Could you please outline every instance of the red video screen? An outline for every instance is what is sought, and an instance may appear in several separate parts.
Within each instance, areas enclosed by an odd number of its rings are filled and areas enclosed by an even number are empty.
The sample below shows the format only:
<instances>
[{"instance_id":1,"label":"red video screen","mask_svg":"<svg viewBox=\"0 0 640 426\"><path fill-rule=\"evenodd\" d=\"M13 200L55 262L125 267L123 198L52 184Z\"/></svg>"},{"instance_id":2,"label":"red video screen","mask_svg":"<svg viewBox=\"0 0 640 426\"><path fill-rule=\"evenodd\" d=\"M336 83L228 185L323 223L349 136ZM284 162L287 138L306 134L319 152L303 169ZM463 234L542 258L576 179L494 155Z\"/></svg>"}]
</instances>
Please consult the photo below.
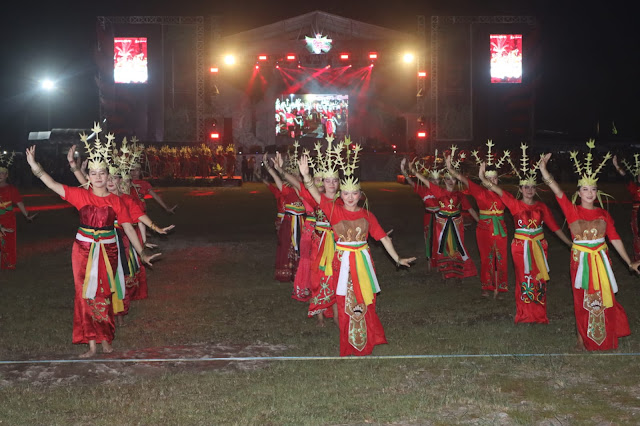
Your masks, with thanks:
<instances>
[{"instance_id":1,"label":"red video screen","mask_svg":"<svg viewBox=\"0 0 640 426\"><path fill-rule=\"evenodd\" d=\"M275 129L276 135L287 135L293 138L303 137L324 138L330 136L339 139L348 133L348 112L349 102L348 95L330 94L291 94L282 96L275 101Z\"/></svg>"},{"instance_id":2,"label":"red video screen","mask_svg":"<svg viewBox=\"0 0 640 426\"><path fill-rule=\"evenodd\" d=\"M139 37L116 37L114 40L114 83L146 83L148 80L147 59L147 38Z\"/></svg>"},{"instance_id":3,"label":"red video screen","mask_svg":"<svg viewBox=\"0 0 640 426\"><path fill-rule=\"evenodd\" d=\"M522 34L492 34L490 37L490 48L491 56L490 65L491 83L522 83Z\"/></svg>"}]
</instances>

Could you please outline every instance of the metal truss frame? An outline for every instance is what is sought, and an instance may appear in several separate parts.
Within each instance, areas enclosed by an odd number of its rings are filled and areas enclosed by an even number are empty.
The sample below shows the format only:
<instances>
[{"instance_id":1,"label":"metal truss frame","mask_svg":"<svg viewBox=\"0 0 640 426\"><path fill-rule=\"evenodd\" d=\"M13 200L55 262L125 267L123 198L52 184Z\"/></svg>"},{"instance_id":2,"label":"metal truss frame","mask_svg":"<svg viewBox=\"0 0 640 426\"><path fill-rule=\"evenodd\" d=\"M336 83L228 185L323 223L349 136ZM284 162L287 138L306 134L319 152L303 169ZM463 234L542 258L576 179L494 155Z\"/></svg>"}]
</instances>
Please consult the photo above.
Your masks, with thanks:
<instances>
[{"instance_id":1,"label":"metal truss frame","mask_svg":"<svg viewBox=\"0 0 640 426\"><path fill-rule=\"evenodd\" d=\"M195 101L196 107L196 136L200 141L205 139L205 104L204 100L205 92L205 43L204 18L201 16L99 16L97 19L103 30L107 23L114 24L141 24L164 25L194 25L196 30L196 40L195 44L196 60L196 97Z\"/></svg>"},{"instance_id":2,"label":"metal truss frame","mask_svg":"<svg viewBox=\"0 0 640 426\"><path fill-rule=\"evenodd\" d=\"M430 129L431 133L430 138L433 141L438 140L437 116L438 117L437 105L439 90L438 68L439 48L439 38L442 28L454 25L465 25L470 26L476 24L525 24L531 26L536 25L536 18L532 16L432 16L431 21L431 66L430 77L431 81L430 100L431 109L430 120ZM473 120L473 113L469 118Z\"/></svg>"}]
</instances>

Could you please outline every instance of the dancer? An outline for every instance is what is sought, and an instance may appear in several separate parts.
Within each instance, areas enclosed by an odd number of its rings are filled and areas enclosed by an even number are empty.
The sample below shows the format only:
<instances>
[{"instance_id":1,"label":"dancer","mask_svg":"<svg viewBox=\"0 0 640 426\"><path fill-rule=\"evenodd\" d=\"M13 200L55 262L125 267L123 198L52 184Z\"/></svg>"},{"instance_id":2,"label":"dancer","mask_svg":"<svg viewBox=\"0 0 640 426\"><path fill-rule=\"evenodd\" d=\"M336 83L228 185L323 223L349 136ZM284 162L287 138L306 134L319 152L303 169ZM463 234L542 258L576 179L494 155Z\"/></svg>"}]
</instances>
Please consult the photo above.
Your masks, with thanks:
<instances>
[{"instance_id":1,"label":"dancer","mask_svg":"<svg viewBox=\"0 0 640 426\"><path fill-rule=\"evenodd\" d=\"M508 292L507 259L507 237L504 219L504 211L505 205L497 194L478 185L458 172L452 167L450 157L446 157L446 165L449 173L468 188L470 193L475 199L479 209L479 219L476 229L476 239L481 261L480 279L481 283L481 294L484 298L489 296L489 292L493 293L493 298L498 298L498 293L504 293ZM486 166L490 168L485 172L485 176L493 185L498 185L498 171L510 154L509 150L505 151L500 159L496 162L494 161L493 142L489 139L486 144L488 148L486 156ZM478 151L471 151L478 164L483 163L478 156Z\"/></svg>"},{"instance_id":2,"label":"dancer","mask_svg":"<svg viewBox=\"0 0 640 426\"><path fill-rule=\"evenodd\" d=\"M159 194L154 191L150 183L142 179L141 178L141 165L136 162L131 170L132 185L139 199L145 204L145 196L150 195L168 214L174 214L175 210L178 206L177 204L170 208L167 205ZM133 144L137 144L138 140L135 137L131 139ZM145 206L145 213L146 211L146 204Z\"/></svg>"},{"instance_id":3,"label":"dancer","mask_svg":"<svg viewBox=\"0 0 640 426\"><path fill-rule=\"evenodd\" d=\"M566 244L570 247L571 243L558 226L550 210L543 202L535 200L537 183L536 178L538 163L530 165L526 145L521 143L522 154L521 159L522 168L518 171L509 157L507 160L512 167L519 180L519 190L522 195L522 200L518 200L508 192L486 177L486 163L481 163L479 170L479 176L483 186L497 194L513 216L514 223L516 227L514 237L511 243L512 260L514 265L515 279L515 294L516 308L515 323L535 323L548 324L547 309L547 284L550 278L547 258L548 244L545 238L542 226L544 225L553 232Z\"/></svg>"},{"instance_id":4,"label":"dancer","mask_svg":"<svg viewBox=\"0 0 640 426\"><path fill-rule=\"evenodd\" d=\"M305 207L295 191L290 184L281 180L276 171L265 162L265 167L268 173L273 177L275 182L277 176L280 183L280 202L283 206L284 211L282 220L278 226L278 245L276 253L276 269L274 278L278 281L283 282L290 282L294 280L299 260L299 246L305 211Z\"/></svg>"},{"instance_id":5,"label":"dancer","mask_svg":"<svg viewBox=\"0 0 640 426\"><path fill-rule=\"evenodd\" d=\"M632 198L631 228L633 237L633 260L635 261L640 260L640 242L639 227L640 216L639 212L640 208L640 154L635 154L634 157L635 162L634 167L631 167L628 162L624 159L621 161L629 173L628 175L619 165L617 160L617 156L613 156L613 163L618 173L628 179L626 186Z\"/></svg>"},{"instance_id":6,"label":"dancer","mask_svg":"<svg viewBox=\"0 0 640 426\"><path fill-rule=\"evenodd\" d=\"M598 175L611 155L607 153L598 167L593 167L593 151L596 142L592 139L587 142L588 151L583 162L578 161L578 151L569 153L579 177L578 188L575 197L580 197L580 203L576 205L570 201L546 168L552 154L545 154L540 163L540 170L544 181L554 193L567 220L573 238L570 265L577 333L576 349L593 351L614 349L618 347L618 338L630 335L630 329L625 311L615 298L618 288L612 269L605 237L607 237L622 259L634 273L638 273L639 261L632 262L615 228L613 220L606 210L595 206L596 199L601 200L602 193L597 188Z\"/></svg>"},{"instance_id":7,"label":"dancer","mask_svg":"<svg viewBox=\"0 0 640 426\"><path fill-rule=\"evenodd\" d=\"M418 184L411 179L406 169L406 159L401 160L401 171L407 181L413 188L415 193L419 195L423 202L425 207L425 211L423 221L425 244L425 256L428 261L428 266L429 270L437 267L437 238L435 235L435 222L437 213L440 209L439 204L436 198L430 190L424 186ZM437 167L436 161L437 155L437 149L434 158L433 166L429 169L421 162L412 161L409 165L410 171L415 175L415 169L420 168L422 174L427 175L431 184L438 186L441 175Z\"/></svg>"},{"instance_id":8,"label":"dancer","mask_svg":"<svg viewBox=\"0 0 640 426\"><path fill-rule=\"evenodd\" d=\"M13 270L16 268L17 254L17 239L16 218L14 209L16 206L30 223L37 214L30 215L24 205L22 197L16 187L7 182L9 174L9 167L13 162L16 153L4 154L0 151L0 225L3 229L0 239L0 269L7 270Z\"/></svg>"},{"instance_id":9,"label":"dancer","mask_svg":"<svg viewBox=\"0 0 640 426\"><path fill-rule=\"evenodd\" d=\"M81 222L72 251L72 260L75 289L73 332L73 344L89 344L89 350L79 356L86 358L95 355L97 342L102 345L103 352L108 353L113 351L111 344L115 334L114 313L111 299L114 292L122 292L123 283L116 281L118 265L118 250L113 225L117 217L144 263L151 265L152 260L161 254L147 255L136 237L128 212L118 197L107 192L106 185L108 173L106 160L110 152L112 136L107 135L107 142L103 145L99 143L100 126L96 123L93 129L96 136L96 146L91 148L85 134L81 134L81 139L90 151L89 172L90 189L74 188L58 183L46 173L35 159L35 145L26 150L27 161L35 175L49 188L78 209Z\"/></svg>"},{"instance_id":10,"label":"dancer","mask_svg":"<svg viewBox=\"0 0 640 426\"><path fill-rule=\"evenodd\" d=\"M305 187L320 206L328 218L334 232L338 239L332 267L337 274L337 298L340 335L340 356L355 355L359 356L371 354L374 346L387 343L382 325L375 311L376 295L380 290L368 249L367 239L369 235L381 242L397 266L409 266L416 258L400 258L396 252L391 240L380 226L374 215L367 210L357 206L361 197L360 184L353 174L357 164L360 145L356 145L352 159L347 158L347 164L342 166L345 177L340 183L341 195L344 206L323 198L315 186L309 172L308 158L303 155L298 163Z\"/></svg>"},{"instance_id":11,"label":"dancer","mask_svg":"<svg viewBox=\"0 0 640 426\"><path fill-rule=\"evenodd\" d=\"M477 213L473 209L463 193L455 189L457 180L447 171L444 176L445 190L431 183L426 177L416 170L415 175L433 194L436 198L440 207L435 221L438 239L437 264L444 280L453 278L457 280L478 275L476 267L468 255L464 242L464 231L462 211L467 211L477 223L479 219ZM458 168L465 155L461 154L452 164L453 168ZM449 154L453 159L457 150L457 146L452 146Z\"/></svg>"}]
</instances>

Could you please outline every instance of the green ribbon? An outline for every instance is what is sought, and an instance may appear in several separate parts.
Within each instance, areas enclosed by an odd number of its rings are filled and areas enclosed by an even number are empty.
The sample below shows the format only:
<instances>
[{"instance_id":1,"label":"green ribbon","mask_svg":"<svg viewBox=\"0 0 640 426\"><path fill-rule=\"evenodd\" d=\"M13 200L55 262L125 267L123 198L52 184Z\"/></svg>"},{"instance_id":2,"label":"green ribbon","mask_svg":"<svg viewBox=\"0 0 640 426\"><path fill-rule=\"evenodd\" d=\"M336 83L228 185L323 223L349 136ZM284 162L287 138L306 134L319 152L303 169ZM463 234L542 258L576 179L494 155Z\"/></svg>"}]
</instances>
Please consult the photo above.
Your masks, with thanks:
<instances>
[{"instance_id":1,"label":"green ribbon","mask_svg":"<svg viewBox=\"0 0 640 426\"><path fill-rule=\"evenodd\" d=\"M502 237L506 237L506 233L502 224L504 217L503 215L497 216L498 215L493 215L479 214L479 218L483 220L486 219L490 219L493 224L493 236L499 235Z\"/></svg>"}]
</instances>

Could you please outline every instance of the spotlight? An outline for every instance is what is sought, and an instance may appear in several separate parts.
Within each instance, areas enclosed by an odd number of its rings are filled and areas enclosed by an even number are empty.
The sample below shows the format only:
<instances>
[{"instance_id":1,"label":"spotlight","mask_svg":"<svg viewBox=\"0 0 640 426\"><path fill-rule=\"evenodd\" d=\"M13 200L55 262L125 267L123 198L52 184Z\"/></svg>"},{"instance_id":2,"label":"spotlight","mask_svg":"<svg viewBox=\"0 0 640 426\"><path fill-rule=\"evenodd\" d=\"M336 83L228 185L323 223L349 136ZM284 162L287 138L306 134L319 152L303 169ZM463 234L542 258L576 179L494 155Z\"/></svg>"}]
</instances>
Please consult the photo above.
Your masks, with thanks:
<instances>
[{"instance_id":1,"label":"spotlight","mask_svg":"<svg viewBox=\"0 0 640 426\"><path fill-rule=\"evenodd\" d=\"M233 65L236 63L236 59L234 55L229 55L231 54L224 56L224 63L228 65Z\"/></svg>"},{"instance_id":2,"label":"spotlight","mask_svg":"<svg viewBox=\"0 0 640 426\"><path fill-rule=\"evenodd\" d=\"M417 137L423 139L427 137L427 132L425 131L420 131L417 133Z\"/></svg>"},{"instance_id":3,"label":"spotlight","mask_svg":"<svg viewBox=\"0 0 640 426\"><path fill-rule=\"evenodd\" d=\"M349 54L344 53L340 55L340 59L343 60L348 60L349 58Z\"/></svg>"},{"instance_id":4,"label":"spotlight","mask_svg":"<svg viewBox=\"0 0 640 426\"><path fill-rule=\"evenodd\" d=\"M47 91L50 91L54 89L55 88L55 84L52 80L48 79L46 79L41 82L41 84L42 88Z\"/></svg>"},{"instance_id":5,"label":"spotlight","mask_svg":"<svg viewBox=\"0 0 640 426\"><path fill-rule=\"evenodd\" d=\"M210 139L215 140L219 140L220 136L220 134L216 132L212 132L211 134L210 132Z\"/></svg>"},{"instance_id":6,"label":"spotlight","mask_svg":"<svg viewBox=\"0 0 640 426\"><path fill-rule=\"evenodd\" d=\"M218 73L219 71L218 67L211 67L210 70L211 73Z\"/></svg>"},{"instance_id":7,"label":"spotlight","mask_svg":"<svg viewBox=\"0 0 640 426\"><path fill-rule=\"evenodd\" d=\"M418 77L422 78L426 78L427 74L427 72L425 71L419 71L418 73Z\"/></svg>"},{"instance_id":8,"label":"spotlight","mask_svg":"<svg viewBox=\"0 0 640 426\"><path fill-rule=\"evenodd\" d=\"M286 58L288 61L292 61L296 60L296 55L292 54L288 54L286 57Z\"/></svg>"},{"instance_id":9,"label":"spotlight","mask_svg":"<svg viewBox=\"0 0 640 426\"><path fill-rule=\"evenodd\" d=\"M373 60L378 59L378 53L376 52L370 52L369 55L369 59Z\"/></svg>"},{"instance_id":10,"label":"spotlight","mask_svg":"<svg viewBox=\"0 0 640 426\"><path fill-rule=\"evenodd\" d=\"M259 65L255 65L255 69L258 70L259 70L260 66L259 68Z\"/></svg>"},{"instance_id":11,"label":"spotlight","mask_svg":"<svg viewBox=\"0 0 640 426\"><path fill-rule=\"evenodd\" d=\"M259 61L266 61L268 58L268 56L266 55L259 55L258 58Z\"/></svg>"},{"instance_id":12,"label":"spotlight","mask_svg":"<svg viewBox=\"0 0 640 426\"><path fill-rule=\"evenodd\" d=\"M405 53L403 57L403 61L406 63L411 63L413 62L415 58L413 54L411 53Z\"/></svg>"}]
</instances>

